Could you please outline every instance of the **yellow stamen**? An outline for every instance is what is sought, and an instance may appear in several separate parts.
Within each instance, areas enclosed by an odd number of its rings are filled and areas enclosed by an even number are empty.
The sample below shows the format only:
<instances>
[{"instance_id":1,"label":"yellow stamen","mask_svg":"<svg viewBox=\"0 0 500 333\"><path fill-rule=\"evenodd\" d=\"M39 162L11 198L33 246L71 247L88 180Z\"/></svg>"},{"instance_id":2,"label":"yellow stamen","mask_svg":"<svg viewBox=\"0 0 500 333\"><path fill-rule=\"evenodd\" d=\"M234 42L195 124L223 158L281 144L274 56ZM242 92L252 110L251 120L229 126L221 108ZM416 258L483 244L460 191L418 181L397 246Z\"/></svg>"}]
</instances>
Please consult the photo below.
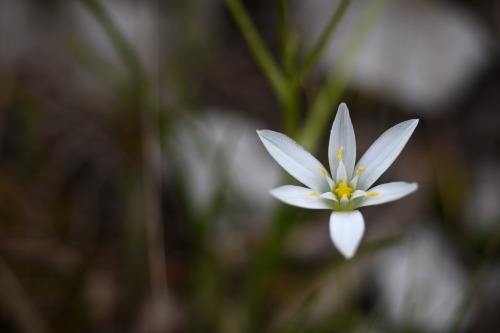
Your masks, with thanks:
<instances>
[{"instance_id":1,"label":"yellow stamen","mask_svg":"<svg viewBox=\"0 0 500 333\"><path fill-rule=\"evenodd\" d=\"M379 192L367 192L367 197L371 197L376 196L380 194Z\"/></svg>"},{"instance_id":2,"label":"yellow stamen","mask_svg":"<svg viewBox=\"0 0 500 333\"><path fill-rule=\"evenodd\" d=\"M322 172L325 177L329 176L328 175L327 171L323 168L322 167L318 167L317 169Z\"/></svg>"},{"instance_id":3,"label":"yellow stamen","mask_svg":"<svg viewBox=\"0 0 500 333\"><path fill-rule=\"evenodd\" d=\"M364 169L365 171L365 167L363 166L362 166L358 168L356 172L356 175L360 174Z\"/></svg>"},{"instance_id":4,"label":"yellow stamen","mask_svg":"<svg viewBox=\"0 0 500 333\"><path fill-rule=\"evenodd\" d=\"M340 147L337 155L337 159L340 161L342 158L342 153L344 149L344 147Z\"/></svg>"},{"instance_id":5,"label":"yellow stamen","mask_svg":"<svg viewBox=\"0 0 500 333\"><path fill-rule=\"evenodd\" d=\"M315 192L312 192L308 195L312 196L319 197L321 196L319 194Z\"/></svg>"},{"instance_id":6,"label":"yellow stamen","mask_svg":"<svg viewBox=\"0 0 500 333\"><path fill-rule=\"evenodd\" d=\"M337 197L339 199L344 198L349 199L354 191L346 182L339 182L335 190L333 190L333 192Z\"/></svg>"}]
</instances>

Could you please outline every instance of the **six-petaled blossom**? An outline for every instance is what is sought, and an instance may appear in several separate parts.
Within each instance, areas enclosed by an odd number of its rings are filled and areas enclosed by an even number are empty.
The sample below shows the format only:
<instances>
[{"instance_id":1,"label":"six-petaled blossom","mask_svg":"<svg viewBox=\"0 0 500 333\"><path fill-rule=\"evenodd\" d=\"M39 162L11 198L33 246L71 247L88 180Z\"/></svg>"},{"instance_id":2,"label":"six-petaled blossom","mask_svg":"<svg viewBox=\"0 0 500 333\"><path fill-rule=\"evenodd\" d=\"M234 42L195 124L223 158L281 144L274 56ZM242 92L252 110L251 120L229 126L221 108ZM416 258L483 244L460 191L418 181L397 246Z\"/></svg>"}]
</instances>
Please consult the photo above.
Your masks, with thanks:
<instances>
[{"instance_id":1,"label":"six-petaled blossom","mask_svg":"<svg viewBox=\"0 0 500 333\"><path fill-rule=\"evenodd\" d=\"M405 121L389 129L377 139L356 164L356 145L354 131L347 107L343 102L339 107L331 131L328 150L330 172L313 156L302 147L286 135L268 130L256 131L270 155L291 175L307 187L288 185L271 190L271 194L281 201L294 206L311 209L329 209L333 211L330 217L330 235L333 243L343 256L350 258L354 255L364 232L364 220L357 208L389 202L399 199L415 191L418 187L417 183L394 182L371 187L394 161L403 149L418 123L417 119Z\"/></svg>"}]
</instances>

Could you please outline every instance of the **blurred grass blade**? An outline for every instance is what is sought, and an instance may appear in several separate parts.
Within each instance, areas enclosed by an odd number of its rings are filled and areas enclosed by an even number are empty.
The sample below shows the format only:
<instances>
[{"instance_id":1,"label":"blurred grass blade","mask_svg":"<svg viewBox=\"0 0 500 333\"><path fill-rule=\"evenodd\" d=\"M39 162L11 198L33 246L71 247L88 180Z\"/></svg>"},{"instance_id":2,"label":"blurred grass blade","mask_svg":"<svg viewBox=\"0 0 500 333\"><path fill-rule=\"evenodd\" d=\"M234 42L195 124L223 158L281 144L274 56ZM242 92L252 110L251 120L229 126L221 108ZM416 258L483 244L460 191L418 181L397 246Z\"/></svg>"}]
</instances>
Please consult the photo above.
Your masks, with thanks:
<instances>
[{"instance_id":1,"label":"blurred grass blade","mask_svg":"<svg viewBox=\"0 0 500 333\"><path fill-rule=\"evenodd\" d=\"M353 70L359 54L373 30L389 0L375 0L368 3L367 7L359 20L356 28L352 34L350 40L338 62L332 69L328 77L326 82L315 99L308 117L302 129L299 134L299 139L303 147L313 153L322 134L331 122L335 105L337 105L347 85L349 77Z\"/></svg>"},{"instance_id":2,"label":"blurred grass blade","mask_svg":"<svg viewBox=\"0 0 500 333\"><path fill-rule=\"evenodd\" d=\"M369 243L360 247L360 248L354 257L347 262L341 255L337 255L330 261L321 266L315 271L310 271L306 279L297 284L297 291L305 288L309 285L315 284L315 282L321 279L334 269L344 265L349 265L353 262L358 261L372 254L399 244L406 239L406 235L401 234L386 237ZM294 290L290 293L293 294Z\"/></svg>"},{"instance_id":3,"label":"blurred grass blade","mask_svg":"<svg viewBox=\"0 0 500 333\"><path fill-rule=\"evenodd\" d=\"M451 333L461 332L461 326L468 311L471 307L474 301L475 296L477 295L488 269L491 265L500 246L500 230L498 230L492 234L484 248L483 257L478 267L470 279L463 297L453 316L449 327L446 332Z\"/></svg>"},{"instance_id":4,"label":"blurred grass blade","mask_svg":"<svg viewBox=\"0 0 500 333\"><path fill-rule=\"evenodd\" d=\"M132 90L132 108L137 111L139 116L139 124L141 128L142 180L143 217L146 230L148 253L149 273L152 308L152 325L155 332L165 332L169 320L165 317L164 308L168 301L169 293L165 265L166 261L161 203L162 199L162 173L161 156L163 152L162 145L160 138L162 133L162 120L168 121L167 117L162 116L162 105L159 93L154 90L146 71L141 64L137 53L128 41L108 12L98 0L80 0L101 26L127 69L129 73Z\"/></svg>"},{"instance_id":5,"label":"blurred grass blade","mask_svg":"<svg viewBox=\"0 0 500 333\"><path fill-rule=\"evenodd\" d=\"M406 240L406 234L400 234L398 235L394 235L390 236L377 240L371 242L361 247L358 254L356 255L355 259L359 257L363 257L385 249L399 244Z\"/></svg>"},{"instance_id":6,"label":"blurred grass blade","mask_svg":"<svg viewBox=\"0 0 500 333\"><path fill-rule=\"evenodd\" d=\"M339 255L337 255L331 260L321 265L315 270L309 270L306 276L295 283L293 287L289 288L288 292L285 298L281 300L284 304L288 304L297 302L297 295L301 295L303 291L309 289L313 286L319 287L325 284L332 277L332 273L339 275L354 262L362 259L377 252L399 244L406 239L405 235L390 236L374 241L362 246L354 258L348 261ZM289 329L290 324L287 324L287 328L280 330L280 333L289 332L330 332L333 330L343 330L347 329L352 325L352 321L348 318L357 314L347 311L348 317L344 315L326 320L306 329L298 330L298 326L301 322L305 322L310 314L306 311L314 304L316 293L314 288L313 290L290 318L289 322L295 323L293 330ZM339 293L343 295L343 304L349 308L349 299L352 287L348 286L349 282L348 277L338 278L345 281L339 285Z\"/></svg>"},{"instance_id":7,"label":"blurred grass blade","mask_svg":"<svg viewBox=\"0 0 500 333\"><path fill-rule=\"evenodd\" d=\"M283 253L282 252L287 233L294 224L293 222L303 214L294 207L278 204L274 213L271 227L263 243L256 252L247 278L245 282L247 320L250 332L259 331L261 328L263 318L267 315L263 306L269 286L274 275L275 270L279 268Z\"/></svg>"},{"instance_id":8,"label":"blurred grass blade","mask_svg":"<svg viewBox=\"0 0 500 333\"><path fill-rule=\"evenodd\" d=\"M111 17L106 9L96 0L79 0L89 11L101 26L107 35L109 39L115 48L119 56L132 75L141 75L143 71L138 57L135 51L125 37L125 36L120 30L118 26Z\"/></svg>"},{"instance_id":9,"label":"blurred grass blade","mask_svg":"<svg viewBox=\"0 0 500 333\"><path fill-rule=\"evenodd\" d=\"M279 20L279 35L280 45L282 57L282 63L286 63L288 44L288 38L290 30L289 20L288 15L288 8L286 0L278 0L279 4L280 19Z\"/></svg>"},{"instance_id":10,"label":"blurred grass blade","mask_svg":"<svg viewBox=\"0 0 500 333\"><path fill-rule=\"evenodd\" d=\"M0 299L2 306L9 309L12 321L16 323L20 332L31 333L46 333L50 332L49 327L35 307L28 294L24 289L20 282L16 277L14 273L0 257Z\"/></svg>"},{"instance_id":11,"label":"blurred grass blade","mask_svg":"<svg viewBox=\"0 0 500 333\"><path fill-rule=\"evenodd\" d=\"M287 4L287 0L279 0L279 6L280 15L279 26L279 36L282 66L286 76L289 80L289 84L297 86L297 81L295 77L296 66L295 64L298 53L299 41L298 34L293 29L290 24L288 7Z\"/></svg>"},{"instance_id":12,"label":"blurred grass blade","mask_svg":"<svg viewBox=\"0 0 500 333\"><path fill-rule=\"evenodd\" d=\"M331 42L331 37L335 30L345 13L348 7L352 0L342 0L335 12L330 19L326 27L322 33L319 39L316 43L311 51L307 56L298 72L298 80L299 82L303 80L308 76L310 72L314 67L324 51L326 46Z\"/></svg>"},{"instance_id":13,"label":"blurred grass blade","mask_svg":"<svg viewBox=\"0 0 500 333\"><path fill-rule=\"evenodd\" d=\"M253 23L239 0L224 0L233 16L243 35L258 65L269 82L282 108L285 128L285 133L292 135L297 127L298 117L298 112L296 100L296 89L292 83L291 85L265 45ZM282 35L285 51L288 47L287 39L288 31L284 31L288 26L287 20L284 16L282 19ZM282 15L286 15L286 7L284 2L282 2Z\"/></svg>"},{"instance_id":14,"label":"blurred grass blade","mask_svg":"<svg viewBox=\"0 0 500 333\"><path fill-rule=\"evenodd\" d=\"M280 100L282 100L286 94L286 86L284 77L272 56L265 45L247 13L239 0L224 0L230 10L240 29L247 43L259 66L266 76L272 87Z\"/></svg>"},{"instance_id":15,"label":"blurred grass blade","mask_svg":"<svg viewBox=\"0 0 500 333\"><path fill-rule=\"evenodd\" d=\"M89 72L115 93L119 95L123 94L123 73L111 62L104 59L99 55L83 40L74 40L70 42L70 47L78 62Z\"/></svg>"}]
</instances>

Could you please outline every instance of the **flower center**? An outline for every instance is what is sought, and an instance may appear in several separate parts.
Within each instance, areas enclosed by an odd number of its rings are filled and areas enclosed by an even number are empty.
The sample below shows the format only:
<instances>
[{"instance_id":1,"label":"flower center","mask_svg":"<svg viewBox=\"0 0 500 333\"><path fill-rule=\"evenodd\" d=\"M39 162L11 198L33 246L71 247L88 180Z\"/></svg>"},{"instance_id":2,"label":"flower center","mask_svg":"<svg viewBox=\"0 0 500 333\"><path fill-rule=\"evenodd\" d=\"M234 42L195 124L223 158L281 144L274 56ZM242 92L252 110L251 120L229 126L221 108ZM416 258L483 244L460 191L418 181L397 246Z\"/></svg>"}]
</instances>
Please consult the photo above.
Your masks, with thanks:
<instances>
[{"instance_id":1,"label":"flower center","mask_svg":"<svg viewBox=\"0 0 500 333\"><path fill-rule=\"evenodd\" d=\"M332 192L336 195L339 200L343 198L349 199L354 191L354 189L349 186L346 182L339 182L336 187Z\"/></svg>"}]
</instances>

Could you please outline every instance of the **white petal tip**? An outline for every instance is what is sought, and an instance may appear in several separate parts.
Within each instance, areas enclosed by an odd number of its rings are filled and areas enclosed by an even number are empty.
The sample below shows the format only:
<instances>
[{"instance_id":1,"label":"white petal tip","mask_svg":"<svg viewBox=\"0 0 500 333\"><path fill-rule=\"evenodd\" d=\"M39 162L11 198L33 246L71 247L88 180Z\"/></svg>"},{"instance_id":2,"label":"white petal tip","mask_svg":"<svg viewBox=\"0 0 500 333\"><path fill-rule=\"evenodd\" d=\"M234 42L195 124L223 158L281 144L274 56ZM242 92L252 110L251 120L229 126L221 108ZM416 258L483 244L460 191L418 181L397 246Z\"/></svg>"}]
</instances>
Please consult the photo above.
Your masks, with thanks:
<instances>
[{"instance_id":1,"label":"white petal tip","mask_svg":"<svg viewBox=\"0 0 500 333\"><path fill-rule=\"evenodd\" d=\"M288 173L309 188L321 193L325 192L329 190L329 186L327 181L323 174L320 170L325 168L319 161L296 142L284 134L270 130L261 130L256 132L269 153Z\"/></svg>"},{"instance_id":2,"label":"white petal tip","mask_svg":"<svg viewBox=\"0 0 500 333\"><path fill-rule=\"evenodd\" d=\"M348 260L353 258L356 252L358 247L356 245L356 247L349 249L343 249L338 247L337 249L342 256L346 259Z\"/></svg>"},{"instance_id":3,"label":"white petal tip","mask_svg":"<svg viewBox=\"0 0 500 333\"><path fill-rule=\"evenodd\" d=\"M355 252L354 252L350 254L342 253L341 251L341 253L344 257L345 259L349 260L353 258Z\"/></svg>"},{"instance_id":4,"label":"white petal tip","mask_svg":"<svg viewBox=\"0 0 500 333\"><path fill-rule=\"evenodd\" d=\"M298 207L309 209L332 209L332 205L330 201L325 199L321 198L319 194L308 188L298 186L290 185L286 185L271 190L270 194L277 199L287 204Z\"/></svg>"},{"instance_id":5,"label":"white petal tip","mask_svg":"<svg viewBox=\"0 0 500 333\"><path fill-rule=\"evenodd\" d=\"M415 128L418 124L419 123L419 119L412 119L407 122L411 122L411 127Z\"/></svg>"},{"instance_id":6,"label":"white petal tip","mask_svg":"<svg viewBox=\"0 0 500 333\"><path fill-rule=\"evenodd\" d=\"M410 194L418 190L419 186L418 187L418 183L414 182L408 184L408 193L406 195Z\"/></svg>"},{"instance_id":7,"label":"white petal tip","mask_svg":"<svg viewBox=\"0 0 500 333\"><path fill-rule=\"evenodd\" d=\"M338 112L346 112L348 113L349 111L347 106L346 103L342 102L339 106L338 108Z\"/></svg>"},{"instance_id":8,"label":"white petal tip","mask_svg":"<svg viewBox=\"0 0 500 333\"><path fill-rule=\"evenodd\" d=\"M352 258L356 252L364 232L364 223L363 218L360 212L355 210L350 212L335 212L331 214L330 223L330 235L334 245L343 256L347 259Z\"/></svg>"},{"instance_id":9,"label":"white petal tip","mask_svg":"<svg viewBox=\"0 0 500 333\"><path fill-rule=\"evenodd\" d=\"M418 184L415 182L411 183L401 182L393 182L391 183L381 184L370 189L368 193L377 193L374 195L365 197L365 199L358 207L368 206L381 204L397 200L402 198L414 192L418 189Z\"/></svg>"}]
</instances>

